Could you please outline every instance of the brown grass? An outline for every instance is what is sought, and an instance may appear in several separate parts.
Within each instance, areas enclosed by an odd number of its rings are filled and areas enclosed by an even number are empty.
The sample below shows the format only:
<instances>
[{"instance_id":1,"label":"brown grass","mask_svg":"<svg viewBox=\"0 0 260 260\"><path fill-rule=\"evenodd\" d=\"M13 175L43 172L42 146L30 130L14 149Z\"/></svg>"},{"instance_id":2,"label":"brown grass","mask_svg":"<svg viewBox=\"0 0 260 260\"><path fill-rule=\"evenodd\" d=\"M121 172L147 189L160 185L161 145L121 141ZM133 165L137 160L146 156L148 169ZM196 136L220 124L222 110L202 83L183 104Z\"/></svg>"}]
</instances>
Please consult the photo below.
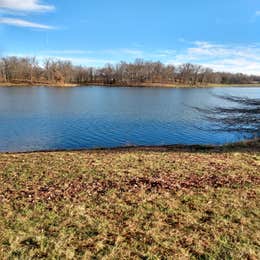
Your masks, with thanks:
<instances>
[{"instance_id":1,"label":"brown grass","mask_svg":"<svg viewBox=\"0 0 260 260\"><path fill-rule=\"evenodd\" d=\"M154 88L158 87L167 88L201 88L222 87L260 87L260 84L210 84L212 83L194 85L175 83L152 83L148 82L144 83L129 83L113 84L93 83L80 84L68 83L48 83L44 82L40 83L28 83L20 82L22 83L8 82L0 82L0 86L8 87L29 86L27 87L38 86L60 87L70 87L89 86L87 85L93 86L124 87L150 87Z\"/></svg>"},{"instance_id":2,"label":"brown grass","mask_svg":"<svg viewBox=\"0 0 260 260\"><path fill-rule=\"evenodd\" d=\"M62 259L141 259L259 259L260 234L259 229L260 156L259 149L248 149L243 149L205 150L187 151L167 148L115 150L71 152L60 152L8 154L0 154L0 259L31 259L35 258Z\"/></svg>"}]
</instances>

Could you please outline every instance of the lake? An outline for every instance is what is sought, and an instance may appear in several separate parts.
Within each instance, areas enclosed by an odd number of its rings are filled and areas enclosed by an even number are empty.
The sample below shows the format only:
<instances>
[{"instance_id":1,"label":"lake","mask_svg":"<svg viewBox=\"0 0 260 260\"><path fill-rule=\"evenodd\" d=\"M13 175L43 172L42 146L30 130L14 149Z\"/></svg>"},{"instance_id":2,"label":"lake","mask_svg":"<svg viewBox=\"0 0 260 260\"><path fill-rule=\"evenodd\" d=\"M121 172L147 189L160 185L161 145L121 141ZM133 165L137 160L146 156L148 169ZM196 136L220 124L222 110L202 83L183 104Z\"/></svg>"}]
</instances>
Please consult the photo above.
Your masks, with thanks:
<instances>
[{"instance_id":1,"label":"lake","mask_svg":"<svg viewBox=\"0 0 260 260\"><path fill-rule=\"evenodd\" d=\"M204 120L199 112L190 107L205 107L222 104L229 106L228 102L218 99L212 94L226 94L240 96L256 97L260 98L260 88L254 87L204 88L148 88L126 87L106 87L88 86L86 87L63 88L45 87L0 87L0 151L4 152L69 149L100 148L139 145L199 144L222 144L241 140L246 137L240 133L215 132L206 129L211 127L210 123Z\"/></svg>"}]
</instances>

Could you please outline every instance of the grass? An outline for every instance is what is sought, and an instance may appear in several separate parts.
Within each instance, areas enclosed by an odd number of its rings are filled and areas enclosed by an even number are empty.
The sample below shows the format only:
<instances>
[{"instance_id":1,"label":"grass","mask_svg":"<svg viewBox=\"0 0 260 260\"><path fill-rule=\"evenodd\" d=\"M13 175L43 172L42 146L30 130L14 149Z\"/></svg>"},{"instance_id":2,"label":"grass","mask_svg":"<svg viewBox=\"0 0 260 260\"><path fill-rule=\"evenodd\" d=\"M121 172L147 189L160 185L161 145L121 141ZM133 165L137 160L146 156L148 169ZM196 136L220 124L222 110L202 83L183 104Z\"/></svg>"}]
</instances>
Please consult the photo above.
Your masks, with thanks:
<instances>
[{"instance_id":1,"label":"grass","mask_svg":"<svg viewBox=\"0 0 260 260\"><path fill-rule=\"evenodd\" d=\"M0 154L0 259L34 259L38 258L59 259L259 259L260 236L259 183L260 157L259 146L254 149L243 146L238 149L234 147L212 150L189 150L165 148L147 149L130 149L95 151Z\"/></svg>"},{"instance_id":2,"label":"grass","mask_svg":"<svg viewBox=\"0 0 260 260\"><path fill-rule=\"evenodd\" d=\"M78 84L60 83L26 83L20 82L22 83L6 82L0 82L0 87L35 87L39 86L54 87L74 87L78 86Z\"/></svg>"}]
</instances>

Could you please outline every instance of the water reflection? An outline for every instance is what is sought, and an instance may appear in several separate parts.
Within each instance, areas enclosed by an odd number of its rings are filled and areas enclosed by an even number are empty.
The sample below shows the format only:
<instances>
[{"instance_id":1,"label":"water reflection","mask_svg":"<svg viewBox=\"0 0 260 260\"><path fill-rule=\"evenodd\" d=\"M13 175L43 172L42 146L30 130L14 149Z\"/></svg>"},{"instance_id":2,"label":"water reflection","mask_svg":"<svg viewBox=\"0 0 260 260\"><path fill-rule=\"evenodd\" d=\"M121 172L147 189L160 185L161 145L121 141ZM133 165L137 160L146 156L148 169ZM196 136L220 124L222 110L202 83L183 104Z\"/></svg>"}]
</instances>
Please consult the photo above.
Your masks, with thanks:
<instances>
[{"instance_id":1,"label":"water reflection","mask_svg":"<svg viewBox=\"0 0 260 260\"><path fill-rule=\"evenodd\" d=\"M236 141L244 137L241 134L205 131L200 130L197 126L204 126L210 128L210 124L202 119L198 113L189 107L205 107L224 102L211 94L224 94L254 97L260 97L260 90L256 88L224 88L202 89L177 89L155 88L115 88L97 87L59 88L37 87L1 87L0 92L0 151L20 151L66 149L75 149L132 145L192 144L219 144Z\"/></svg>"}]
</instances>

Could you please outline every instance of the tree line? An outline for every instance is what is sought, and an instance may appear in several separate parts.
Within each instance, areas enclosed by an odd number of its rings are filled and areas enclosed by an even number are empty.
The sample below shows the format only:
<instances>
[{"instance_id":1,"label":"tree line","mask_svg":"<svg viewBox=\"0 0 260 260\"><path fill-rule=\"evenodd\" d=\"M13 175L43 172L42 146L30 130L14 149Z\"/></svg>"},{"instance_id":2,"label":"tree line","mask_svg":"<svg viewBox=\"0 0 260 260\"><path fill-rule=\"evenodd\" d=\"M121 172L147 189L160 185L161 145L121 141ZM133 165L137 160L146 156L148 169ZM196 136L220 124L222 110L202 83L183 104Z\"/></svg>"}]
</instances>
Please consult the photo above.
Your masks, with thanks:
<instances>
[{"instance_id":1,"label":"tree line","mask_svg":"<svg viewBox=\"0 0 260 260\"><path fill-rule=\"evenodd\" d=\"M138 59L131 63L125 62L121 62L115 65L108 64L101 68L77 66L73 65L70 61L59 60L51 58L47 58L40 64L38 60L34 57L2 57L0 60L0 82L35 84L89 84L93 83L97 84L126 85L136 85L144 83L176 84L195 85L206 84L210 83L215 84L247 84L260 82L260 76L248 75L237 73L215 72L211 69L198 65L188 63L176 66L172 65L166 65L160 62L154 62Z\"/></svg>"}]
</instances>

